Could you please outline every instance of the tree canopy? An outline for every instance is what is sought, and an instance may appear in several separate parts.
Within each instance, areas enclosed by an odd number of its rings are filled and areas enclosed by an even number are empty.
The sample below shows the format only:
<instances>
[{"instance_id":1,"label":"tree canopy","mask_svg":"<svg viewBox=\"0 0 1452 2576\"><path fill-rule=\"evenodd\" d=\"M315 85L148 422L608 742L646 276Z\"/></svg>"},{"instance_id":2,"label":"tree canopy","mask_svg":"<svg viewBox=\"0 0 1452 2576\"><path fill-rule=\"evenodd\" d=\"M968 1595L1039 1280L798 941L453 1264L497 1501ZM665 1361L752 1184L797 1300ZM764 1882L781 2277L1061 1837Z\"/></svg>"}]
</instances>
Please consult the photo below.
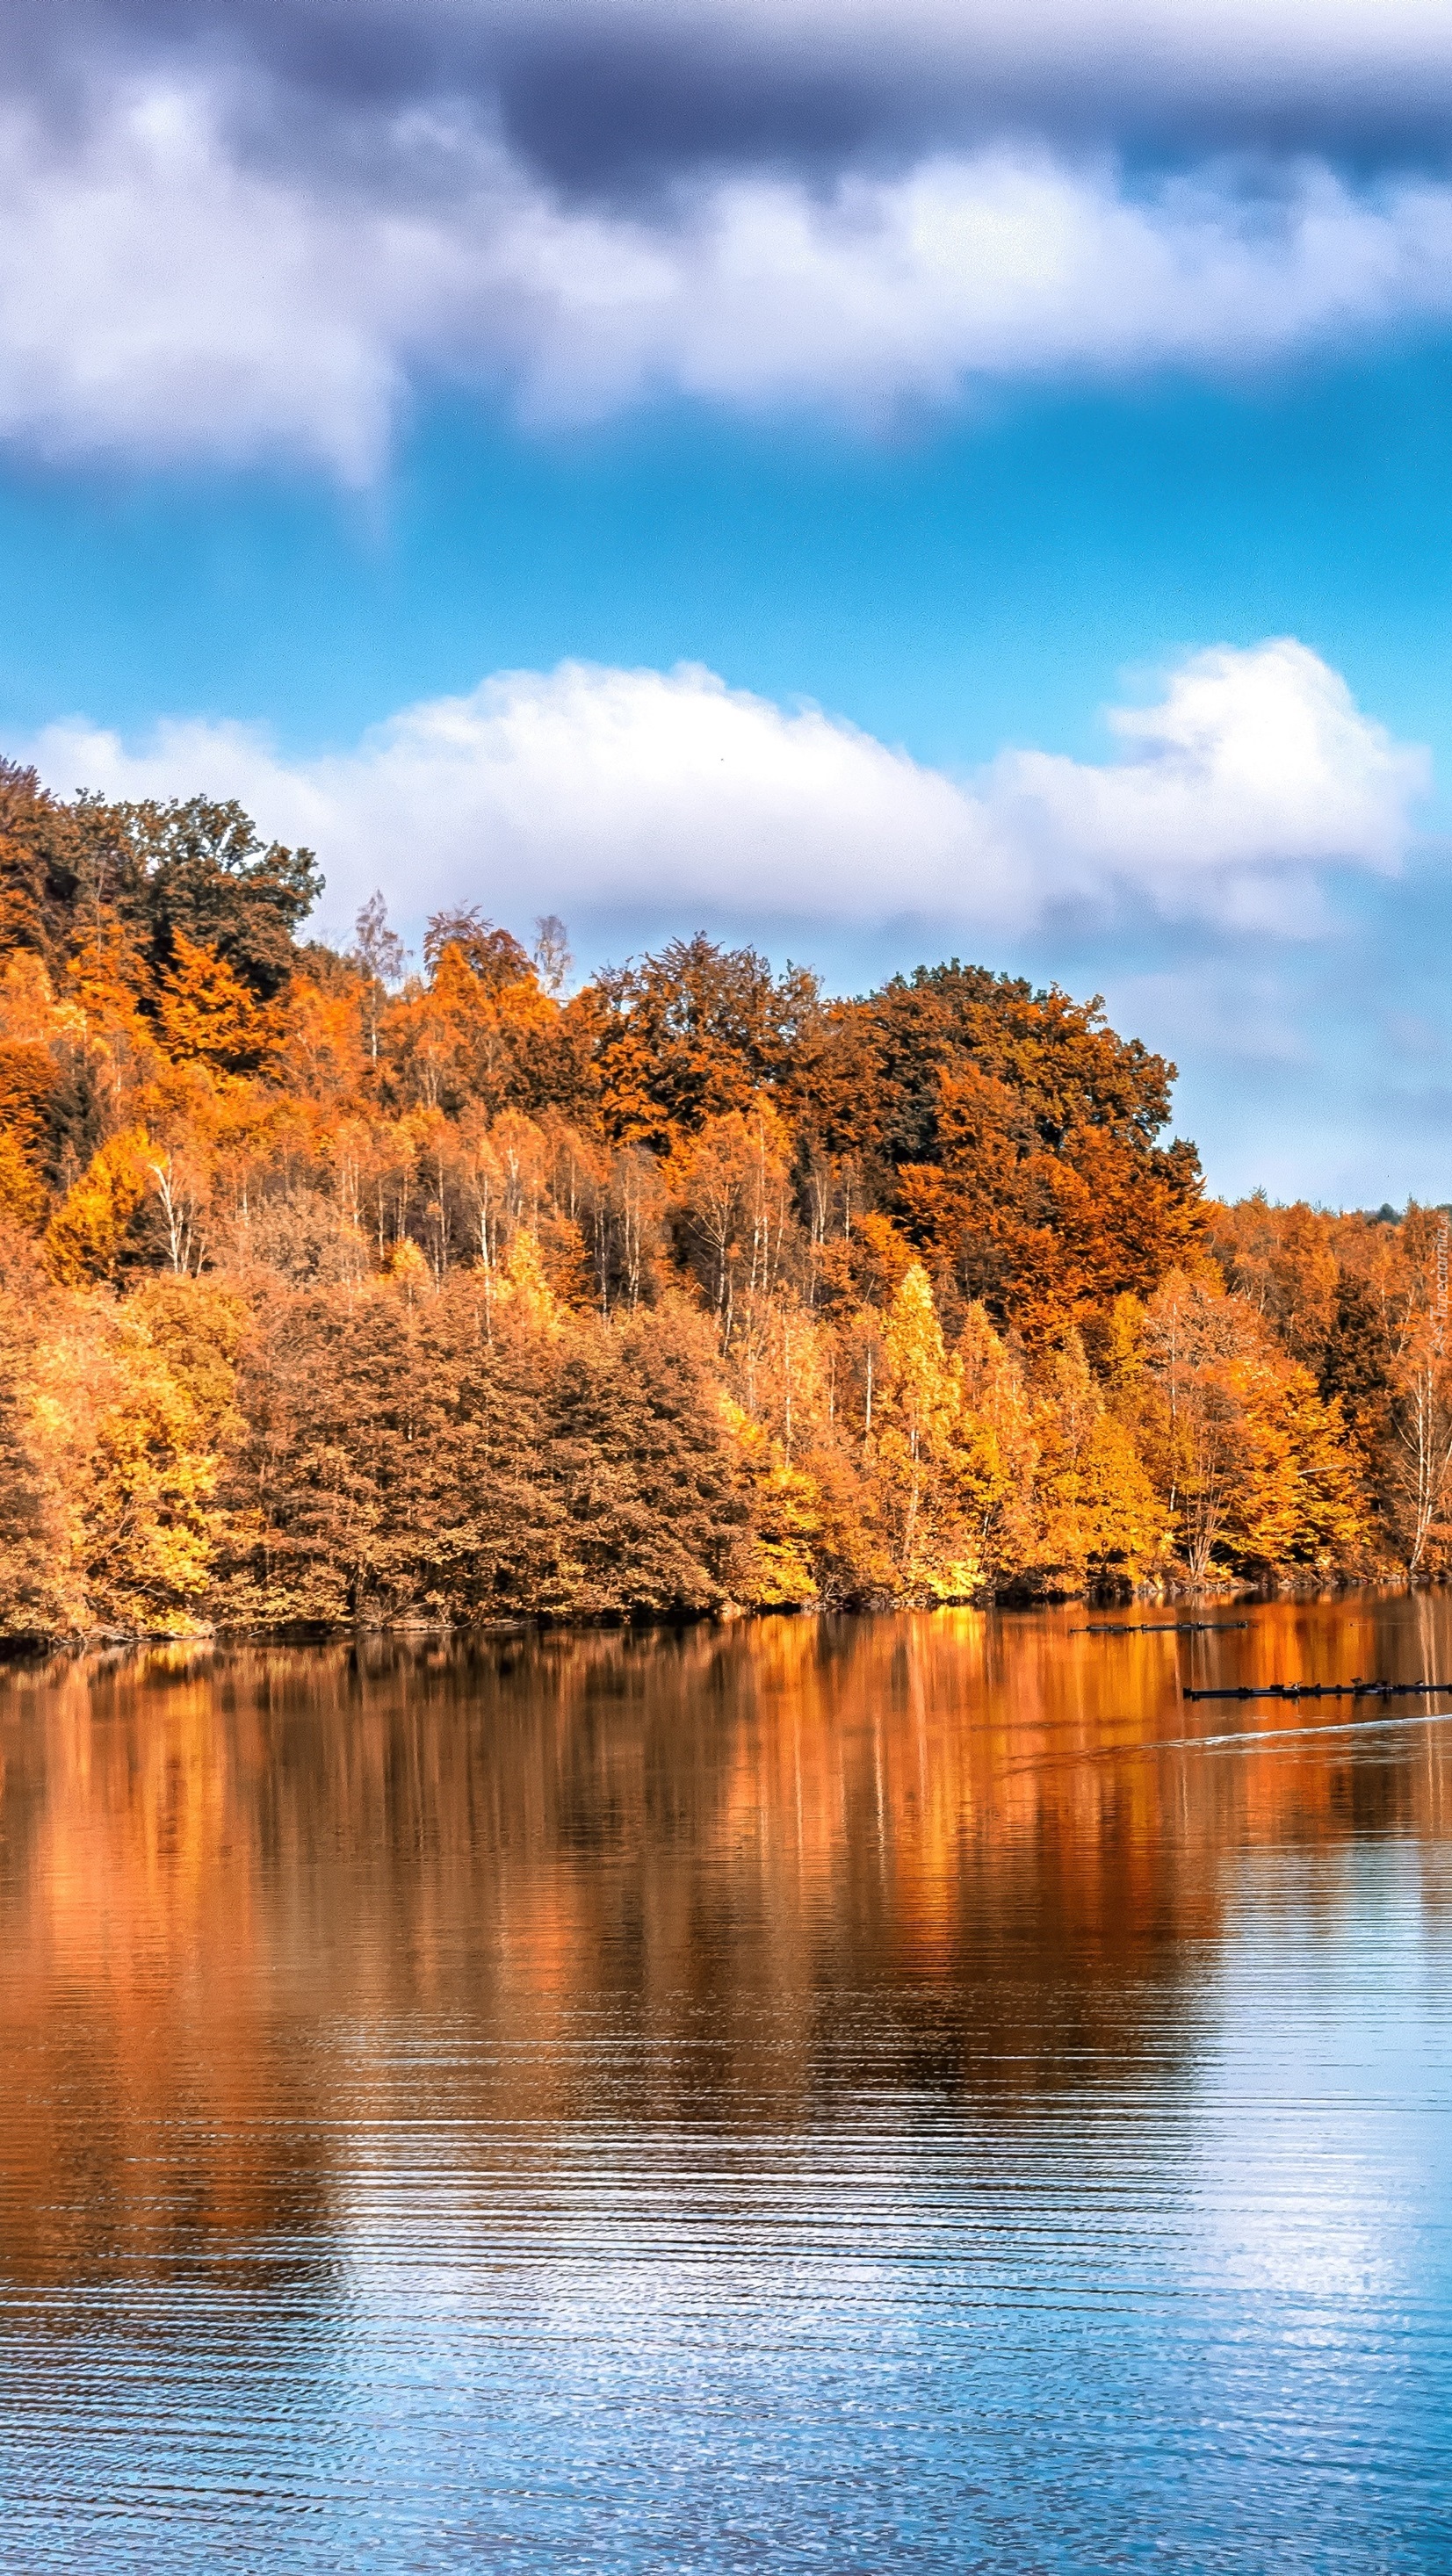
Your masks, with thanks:
<instances>
[{"instance_id":1,"label":"tree canopy","mask_svg":"<svg viewBox=\"0 0 1452 2576\"><path fill-rule=\"evenodd\" d=\"M1435 1210L1360 1217L1205 1200L1193 1147L1169 1132L1173 1065L1109 1026L1101 1004L955 959L834 999L808 970L695 935L569 986L568 933L552 914L526 939L473 903L434 914L414 968L376 895L345 954L306 935L321 880L311 853L266 843L235 803L59 801L16 766L0 768L0 1415L9 1505L0 1516L0 1622L12 1632L303 1619L686 1616L741 1603L782 1608L1443 1565L1452 1555L1446 1220Z\"/></svg>"}]
</instances>

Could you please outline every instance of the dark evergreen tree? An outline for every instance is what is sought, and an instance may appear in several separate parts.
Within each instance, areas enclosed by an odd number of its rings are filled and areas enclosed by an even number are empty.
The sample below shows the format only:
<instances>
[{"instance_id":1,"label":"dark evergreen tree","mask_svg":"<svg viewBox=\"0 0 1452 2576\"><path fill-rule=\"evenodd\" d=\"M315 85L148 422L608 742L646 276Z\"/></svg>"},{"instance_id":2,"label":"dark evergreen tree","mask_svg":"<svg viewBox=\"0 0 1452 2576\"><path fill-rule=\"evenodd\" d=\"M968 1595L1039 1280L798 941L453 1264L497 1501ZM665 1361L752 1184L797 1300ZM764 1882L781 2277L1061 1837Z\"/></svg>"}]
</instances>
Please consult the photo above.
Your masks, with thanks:
<instances>
[{"instance_id":1,"label":"dark evergreen tree","mask_svg":"<svg viewBox=\"0 0 1452 2576\"><path fill-rule=\"evenodd\" d=\"M701 1328L695 1316L663 1309L614 1331L601 1327L589 1341L578 1337L555 1382L549 1469L566 1518L561 1536L561 1609L593 1614L680 1616L718 1608L732 1596L747 1513L727 1451L718 1401L704 1366Z\"/></svg>"},{"instance_id":2,"label":"dark evergreen tree","mask_svg":"<svg viewBox=\"0 0 1452 2576\"><path fill-rule=\"evenodd\" d=\"M462 1619L533 1612L553 1586L552 1521L559 1515L542 1471L546 1368L536 1335L495 1331L476 1283L410 1302L404 1291L375 1283L349 1294L310 1292L270 1306L243 1354L238 1400L248 1428L229 1470L226 1502L243 1544L224 1578L231 1615L266 1620Z\"/></svg>"},{"instance_id":3,"label":"dark evergreen tree","mask_svg":"<svg viewBox=\"0 0 1452 2576\"><path fill-rule=\"evenodd\" d=\"M55 972L65 951L80 885L81 837L76 811L42 789L35 769L0 758L0 956L16 946L38 952Z\"/></svg>"},{"instance_id":4,"label":"dark evergreen tree","mask_svg":"<svg viewBox=\"0 0 1452 2576\"><path fill-rule=\"evenodd\" d=\"M272 998L292 971L295 933L320 896L324 884L311 851L264 843L236 800L194 799L136 803L92 809L92 839L106 834L115 853L117 909L144 940L154 969L163 971L171 961L173 931L179 929L193 942L216 950L261 999Z\"/></svg>"}]
</instances>

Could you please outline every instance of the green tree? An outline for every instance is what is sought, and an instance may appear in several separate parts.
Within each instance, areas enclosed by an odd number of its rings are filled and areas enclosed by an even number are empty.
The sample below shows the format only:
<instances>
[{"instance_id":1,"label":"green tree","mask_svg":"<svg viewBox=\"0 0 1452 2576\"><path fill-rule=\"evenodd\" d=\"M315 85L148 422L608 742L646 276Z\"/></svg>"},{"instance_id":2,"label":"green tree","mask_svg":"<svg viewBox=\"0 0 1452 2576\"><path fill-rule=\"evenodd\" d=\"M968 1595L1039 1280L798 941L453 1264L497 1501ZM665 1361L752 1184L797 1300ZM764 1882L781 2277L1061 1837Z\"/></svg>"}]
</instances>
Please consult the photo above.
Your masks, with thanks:
<instances>
[{"instance_id":1,"label":"green tree","mask_svg":"<svg viewBox=\"0 0 1452 2576\"><path fill-rule=\"evenodd\" d=\"M234 799L221 802L200 797L88 807L91 839L108 838L115 852L118 909L145 931L154 970L163 971L172 963L178 931L195 946L214 950L260 1000L276 996L292 970L295 935L325 886L312 851L262 841L252 821Z\"/></svg>"}]
</instances>

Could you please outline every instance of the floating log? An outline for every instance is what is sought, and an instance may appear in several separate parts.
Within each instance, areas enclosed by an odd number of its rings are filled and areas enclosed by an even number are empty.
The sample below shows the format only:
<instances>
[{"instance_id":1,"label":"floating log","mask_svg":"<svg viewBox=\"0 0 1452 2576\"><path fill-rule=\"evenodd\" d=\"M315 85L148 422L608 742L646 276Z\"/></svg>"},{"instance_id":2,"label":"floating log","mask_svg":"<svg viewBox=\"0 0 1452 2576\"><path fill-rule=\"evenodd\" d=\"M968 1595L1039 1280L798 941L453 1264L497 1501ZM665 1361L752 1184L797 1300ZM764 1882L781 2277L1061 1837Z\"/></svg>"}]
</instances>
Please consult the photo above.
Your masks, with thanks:
<instances>
[{"instance_id":1,"label":"floating log","mask_svg":"<svg viewBox=\"0 0 1452 2576\"><path fill-rule=\"evenodd\" d=\"M1262 1686L1224 1686L1213 1688L1184 1688L1183 1697L1193 1700L1226 1699L1247 1700L1321 1698L1350 1696L1354 1698L1452 1694L1452 1684L1434 1681L1406 1682L1356 1679L1342 1684L1281 1683Z\"/></svg>"},{"instance_id":2,"label":"floating log","mask_svg":"<svg viewBox=\"0 0 1452 2576\"><path fill-rule=\"evenodd\" d=\"M1094 1623L1069 1631L1070 1635L1089 1634L1138 1635L1165 1633L1188 1635L1248 1629L1252 1622L1243 1620L1230 1622L1113 1623Z\"/></svg>"}]
</instances>

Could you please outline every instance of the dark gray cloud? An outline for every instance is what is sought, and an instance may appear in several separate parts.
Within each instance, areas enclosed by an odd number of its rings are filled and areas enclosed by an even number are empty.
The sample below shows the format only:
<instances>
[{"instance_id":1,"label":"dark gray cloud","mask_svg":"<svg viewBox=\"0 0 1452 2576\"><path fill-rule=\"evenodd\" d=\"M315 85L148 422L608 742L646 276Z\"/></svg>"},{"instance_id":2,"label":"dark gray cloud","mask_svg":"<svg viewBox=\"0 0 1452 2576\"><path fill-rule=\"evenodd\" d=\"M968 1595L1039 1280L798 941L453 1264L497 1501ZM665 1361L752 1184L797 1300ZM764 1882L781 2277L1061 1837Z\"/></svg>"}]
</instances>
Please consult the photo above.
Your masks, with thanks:
<instances>
[{"instance_id":1,"label":"dark gray cloud","mask_svg":"<svg viewBox=\"0 0 1452 2576\"><path fill-rule=\"evenodd\" d=\"M556 184L614 195L697 166L767 162L804 169L976 145L1008 133L1075 150L1108 144L1145 156L1198 157L1208 152L1316 153L1359 166L1442 158L1452 139L1452 11L1411 0L1220 0L1208 11L1173 0L1005 0L972 10L960 0L776 0L708 0L684 13L676 0L209 0L51 0L44 9L11 8L0 25L0 59L10 80L63 116L95 81L168 72L225 80L239 125L263 146L354 156L378 126L441 106L473 114Z\"/></svg>"},{"instance_id":2,"label":"dark gray cloud","mask_svg":"<svg viewBox=\"0 0 1452 2576\"><path fill-rule=\"evenodd\" d=\"M1314 349L1452 321L1452 155L1431 149L1452 87L1452 11L1409 0L1222 0L1201 22L1177 0L1029 0L968 18L959 0L702 0L689 24L659 0L290 0L58 0L0 19L0 438L31 453L227 460L301 455L361 483L379 473L408 403L443 383L507 401L530 420L591 418L663 397L763 411L806 406L870 426L1012 378L1263 368ZM1421 101L1426 133L1391 147L1374 119L1392 93ZM1359 124L1350 167L1313 147L1331 110ZM1295 149L1248 149L1279 118ZM1194 122L1240 151L1208 153Z\"/></svg>"}]
</instances>

